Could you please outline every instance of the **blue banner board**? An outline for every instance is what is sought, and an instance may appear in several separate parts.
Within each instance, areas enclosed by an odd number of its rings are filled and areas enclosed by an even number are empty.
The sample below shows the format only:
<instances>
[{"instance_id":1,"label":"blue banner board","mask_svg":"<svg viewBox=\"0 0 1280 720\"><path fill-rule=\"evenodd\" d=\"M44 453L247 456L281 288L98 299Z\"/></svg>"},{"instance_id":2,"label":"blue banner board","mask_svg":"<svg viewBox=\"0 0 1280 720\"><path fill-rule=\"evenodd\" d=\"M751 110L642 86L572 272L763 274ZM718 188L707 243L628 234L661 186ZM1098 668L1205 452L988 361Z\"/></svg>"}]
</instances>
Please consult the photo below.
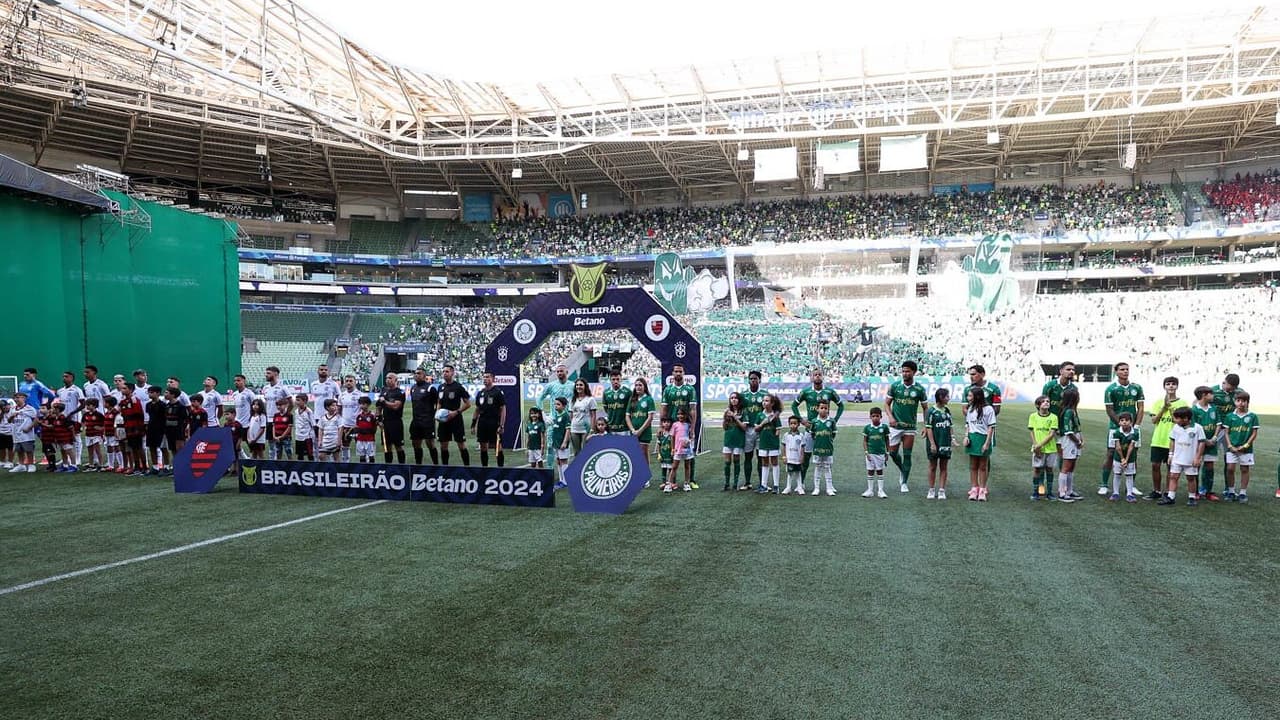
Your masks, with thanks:
<instances>
[{"instance_id":1,"label":"blue banner board","mask_svg":"<svg viewBox=\"0 0 1280 720\"><path fill-rule=\"evenodd\" d=\"M297 495L341 498L534 507L554 507L553 472L549 469L381 464L287 461L242 460L239 470L239 490L243 493Z\"/></svg>"},{"instance_id":2,"label":"blue banner board","mask_svg":"<svg viewBox=\"0 0 1280 720\"><path fill-rule=\"evenodd\" d=\"M650 464L635 436L628 434L589 438L582 450L566 468L565 475L574 511L617 515L625 512L642 490L651 475Z\"/></svg>"},{"instance_id":3,"label":"blue banner board","mask_svg":"<svg viewBox=\"0 0 1280 720\"><path fill-rule=\"evenodd\" d=\"M235 461L236 449L231 427L206 427L198 430L184 445L173 459L175 493L209 493Z\"/></svg>"},{"instance_id":4,"label":"blue banner board","mask_svg":"<svg viewBox=\"0 0 1280 720\"><path fill-rule=\"evenodd\" d=\"M462 218L464 222L491 222L493 218L493 199L491 193L464 193L463 198Z\"/></svg>"}]
</instances>

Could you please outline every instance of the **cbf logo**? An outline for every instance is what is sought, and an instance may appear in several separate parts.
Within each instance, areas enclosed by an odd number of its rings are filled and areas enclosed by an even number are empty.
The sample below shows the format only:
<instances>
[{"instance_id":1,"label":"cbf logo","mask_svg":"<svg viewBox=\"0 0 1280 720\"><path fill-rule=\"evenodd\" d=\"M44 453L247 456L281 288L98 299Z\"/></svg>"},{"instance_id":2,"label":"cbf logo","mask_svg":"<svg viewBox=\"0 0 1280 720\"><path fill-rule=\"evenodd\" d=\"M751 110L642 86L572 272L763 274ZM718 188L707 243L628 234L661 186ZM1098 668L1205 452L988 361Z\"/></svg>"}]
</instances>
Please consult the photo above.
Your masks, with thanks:
<instances>
[{"instance_id":1,"label":"cbf logo","mask_svg":"<svg viewBox=\"0 0 1280 720\"><path fill-rule=\"evenodd\" d=\"M565 475L570 495L575 511L614 514L622 514L640 493L650 474L648 461L634 435L618 436L610 435L591 439L586 447L566 468Z\"/></svg>"},{"instance_id":2,"label":"cbf logo","mask_svg":"<svg viewBox=\"0 0 1280 720\"><path fill-rule=\"evenodd\" d=\"M582 473L582 485L585 492L591 497L598 499L606 499L614 497L624 489L629 481L632 473L632 463L623 451L609 449L592 454L588 459Z\"/></svg>"},{"instance_id":3,"label":"cbf logo","mask_svg":"<svg viewBox=\"0 0 1280 720\"><path fill-rule=\"evenodd\" d=\"M573 275L569 283L569 290L571 298L580 305L591 305L599 301L603 296L605 289L604 271L607 263L600 263L593 266L587 266L571 265Z\"/></svg>"}]
</instances>

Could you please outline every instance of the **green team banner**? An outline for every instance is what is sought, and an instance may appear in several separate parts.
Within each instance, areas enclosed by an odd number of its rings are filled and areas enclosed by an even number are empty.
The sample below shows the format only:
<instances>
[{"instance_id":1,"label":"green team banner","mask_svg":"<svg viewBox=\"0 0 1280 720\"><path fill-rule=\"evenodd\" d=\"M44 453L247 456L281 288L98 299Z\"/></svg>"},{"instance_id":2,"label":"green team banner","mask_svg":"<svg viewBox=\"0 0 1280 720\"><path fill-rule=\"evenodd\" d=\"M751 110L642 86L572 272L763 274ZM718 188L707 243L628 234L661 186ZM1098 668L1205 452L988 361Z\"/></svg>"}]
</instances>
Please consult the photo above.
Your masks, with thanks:
<instances>
[{"instance_id":1,"label":"green team banner","mask_svg":"<svg viewBox=\"0 0 1280 720\"><path fill-rule=\"evenodd\" d=\"M990 314L1015 306L1019 300L1020 291L1012 270L1011 260L1014 242L1009 233L987 235L978 243L973 255L964 257L962 267L968 278L967 306L971 311Z\"/></svg>"},{"instance_id":2,"label":"green team banner","mask_svg":"<svg viewBox=\"0 0 1280 720\"><path fill-rule=\"evenodd\" d=\"M727 297L729 289L727 278L714 276L709 270L704 269L699 272L685 265L679 254L667 252L656 256L654 266L654 296L662 307L671 314L701 313L710 310L716 301Z\"/></svg>"}]
</instances>

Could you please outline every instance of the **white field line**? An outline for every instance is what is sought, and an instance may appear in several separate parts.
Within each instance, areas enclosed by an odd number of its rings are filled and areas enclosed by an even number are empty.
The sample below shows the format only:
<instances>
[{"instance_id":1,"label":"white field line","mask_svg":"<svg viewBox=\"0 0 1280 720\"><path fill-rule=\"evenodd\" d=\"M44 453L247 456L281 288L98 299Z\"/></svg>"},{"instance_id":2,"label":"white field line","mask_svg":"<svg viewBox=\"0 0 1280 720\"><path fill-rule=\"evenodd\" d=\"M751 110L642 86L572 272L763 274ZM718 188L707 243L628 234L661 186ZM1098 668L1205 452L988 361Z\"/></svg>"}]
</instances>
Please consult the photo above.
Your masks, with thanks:
<instances>
[{"instance_id":1,"label":"white field line","mask_svg":"<svg viewBox=\"0 0 1280 720\"><path fill-rule=\"evenodd\" d=\"M367 503L336 509L275 524L225 535L145 555L73 571L0 589L0 596L34 588L55 582L82 576L110 569L160 558L252 535L270 531L388 502L387 500L376 500Z\"/></svg>"}]
</instances>

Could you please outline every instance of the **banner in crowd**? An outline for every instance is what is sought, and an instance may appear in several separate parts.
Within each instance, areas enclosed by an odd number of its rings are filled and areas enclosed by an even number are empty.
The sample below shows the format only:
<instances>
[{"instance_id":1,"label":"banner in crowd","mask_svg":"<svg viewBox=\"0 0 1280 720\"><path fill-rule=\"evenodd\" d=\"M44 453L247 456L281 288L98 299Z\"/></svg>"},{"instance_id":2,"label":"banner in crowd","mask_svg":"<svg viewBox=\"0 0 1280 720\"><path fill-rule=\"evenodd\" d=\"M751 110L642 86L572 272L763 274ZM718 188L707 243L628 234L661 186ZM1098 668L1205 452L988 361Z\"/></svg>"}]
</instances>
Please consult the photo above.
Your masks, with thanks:
<instances>
[{"instance_id":1,"label":"banner in crowd","mask_svg":"<svg viewBox=\"0 0 1280 720\"><path fill-rule=\"evenodd\" d=\"M1012 269L1012 251L1014 242L1008 233L986 235L975 249L974 254L963 259L962 266L968 278L966 303L971 312L992 314L1017 305L1020 298L1020 289Z\"/></svg>"},{"instance_id":2,"label":"banner in crowd","mask_svg":"<svg viewBox=\"0 0 1280 720\"><path fill-rule=\"evenodd\" d=\"M482 193L468 192L463 195L462 204L463 222L490 222L493 218L493 200L492 193Z\"/></svg>"},{"instance_id":3,"label":"banner in crowd","mask_svg":"<svg viewBox=\"0 0 1280 720\"><path fill-rule=\"evenodd\" d=\"M576 214L577 207L572 194L556 192L547 194L547 215L552 218L568 217Z\"/></svg>"},{"instance_id":4,"label":"banner in crowd","mask_svg":"<svg viewBox=\"0 0 1280 720\"><path fill-rule=\"evenodd\" d=\"M901 136L885 136L880 139L880 157L879 172L889 172L928 168L926 134L917 134Z\"/></svg>"},{"instance_id":5,"label":"banner in crowd","mask_svg":"<svg viewBox=\"0 0 1280 720\"><path fill-rule=\"evenodd\" d=\"M856 172L860 171L860 140L855 140L839 143L818 143L816 154L816 166L827 175L837 175Z\"/></svg>"},{"instance_id":6,"label":"banner in crowd","mask_svg":"<svg viewBox=\"0 0 1280 720\"><path fill-rule=\"evenodd\" d=\"M240 493L275 494L362 499L537 507L554 507L553 473L550 469L481 467L252 460L242 460L238 472Z\"/></svg>"},{"instance_id":7,"label":"banner in crowd","mask_svg":"<svg viewBox=\"0 0 1280 720\"><path fill-rule=\"evenodd\" d=\"M672 314L698 313L709 311L716 301L727 297L729 289L728 279L717 277L705 268L699 272L685 265L680 255L668 252L656 256L654 262L654 297L662 307Z\"/></svg>"},{"instance_id":8,"label":"banner in crowd","mask_svg":"<svg viewBox=\"0 0 1280 720\"><path fill-rule=\"evenodd\" d=\"M796 314L803 306L803 297L799 288L788 288L777 285L760 285L764 295L764 317L769 320L788 320L797 318Z\"/></svg>"},{"instance_id":9,"label":"banner in crowd","mask_svg":"<svg viewBox=\"0 0 1280 720\"><path fill-rule=\"evenodd\" d=\"M565 477L574 511L617 515L625 512L642 490L645 483L650 479L651 471L648 459L643 452L637 439L633 435L619 436L610 435L590 439L565 470Z\"/></svg>"}]
</instances>

